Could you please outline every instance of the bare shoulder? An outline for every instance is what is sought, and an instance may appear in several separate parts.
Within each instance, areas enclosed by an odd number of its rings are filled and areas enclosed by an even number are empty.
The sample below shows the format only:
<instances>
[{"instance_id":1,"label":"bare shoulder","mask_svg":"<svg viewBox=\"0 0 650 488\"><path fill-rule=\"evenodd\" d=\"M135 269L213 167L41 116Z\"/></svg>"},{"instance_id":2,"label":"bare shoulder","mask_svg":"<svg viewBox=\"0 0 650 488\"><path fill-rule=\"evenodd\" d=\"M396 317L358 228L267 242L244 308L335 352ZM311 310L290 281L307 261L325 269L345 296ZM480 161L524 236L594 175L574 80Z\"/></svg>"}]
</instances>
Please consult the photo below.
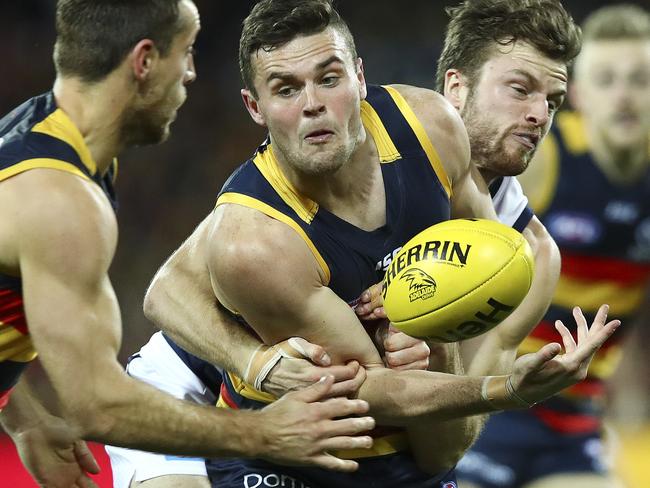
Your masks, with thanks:
<instances>
[{"instance_id":1,"label":"bare shoulder","mask_svg":"<svg viewBox=\"0 0 650 488\"><path fill-rule=\"evenodd\" d=\"M81 265L89 261L96 265L108 266L114 254L117 238L117 227L115 215L107 199L97 185L78 176L51 169L37 169L22 173L2 182L0 186L0 212L3 228L7 232L9 260L15 259L21 261L27 257L44 261L74 263ZM83 256L93 256L86 261Z\"/></svg>"},{"instance_id":2,"label":"bare shoulder","mask_svg":"<svg viewBox=\"0 0 650 488\"><path fill-rule=\"evenodd\" d=\"M424 128L429 138L439 155L445 169L453 181L457 176L466 172L469 164L469 157L470 153L468 136L463 122L457 110L440 94L433 90L407 85L392 85L404 98Z\"/></svg>"},{"instance_id":3,"label":"bare shoulder","mask_svg":"<svg viewBox=\"0 0 650 488\"><path fill-rule=\"evenodd\" d=\"M224 204L217 207L212 215L209 230L204 234L209 246L207 254L210 265L220 289L262 290L272 286L277 292L283 289L295 290L301 286L315 286L323 281L318 264L304 238L291 226L267 215L255 209L235 204Z\"/></svg>"}]
</instances>

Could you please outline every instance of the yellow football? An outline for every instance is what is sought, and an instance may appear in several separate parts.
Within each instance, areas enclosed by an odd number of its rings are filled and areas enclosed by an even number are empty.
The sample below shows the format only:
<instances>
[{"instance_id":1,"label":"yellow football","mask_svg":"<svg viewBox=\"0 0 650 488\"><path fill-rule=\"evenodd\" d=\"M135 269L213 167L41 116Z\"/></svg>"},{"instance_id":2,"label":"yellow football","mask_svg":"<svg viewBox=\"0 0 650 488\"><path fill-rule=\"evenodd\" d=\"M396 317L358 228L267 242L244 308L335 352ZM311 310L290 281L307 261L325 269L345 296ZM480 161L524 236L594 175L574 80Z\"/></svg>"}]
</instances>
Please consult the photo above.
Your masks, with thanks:
<instances>
[{"instance_id":1,"label":"yellow football","mask_svg":"<svg viewBox=\"0 0 650 488\"><path fill-rule=\"evenodd\" d=\"M520 304L530 288L534 274L534 259L531 248L522 234L508 226L494 221L478 219L458 219L440 223L425 229L406 243L392 261L385 275L383 286L384 309L393 325L410 336L427 338L441 342L454 342L480 335L500 323Z\"/></svg>"}]
</instances>

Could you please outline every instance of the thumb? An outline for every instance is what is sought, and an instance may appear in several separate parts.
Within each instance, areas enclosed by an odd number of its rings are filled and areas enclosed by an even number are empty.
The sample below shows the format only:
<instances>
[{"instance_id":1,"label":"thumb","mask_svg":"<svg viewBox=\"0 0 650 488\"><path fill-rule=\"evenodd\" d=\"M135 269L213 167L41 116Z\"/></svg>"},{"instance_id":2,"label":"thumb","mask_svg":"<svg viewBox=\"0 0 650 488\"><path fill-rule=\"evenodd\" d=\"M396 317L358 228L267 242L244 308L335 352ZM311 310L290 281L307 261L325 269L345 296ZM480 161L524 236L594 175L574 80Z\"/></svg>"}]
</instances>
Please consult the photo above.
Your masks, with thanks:
<instances>
[{"instance_id":1,"label":"thumb","mask_svg":"<svg viewBox=\"0 0 650 488\"><path fill-rule=\"evenodd\" d=\"M330 391L334 383L334 375L327 375L322 377L321 377L319 381L302 390L293 393L293 398L309 403L320 401L325 399Z\"/></svg>"},{"instance_id":2,"label":"thumb","mask_svg":"<svg viewBox=\"0 0 650 488\"><path fill-rule=\"evenodd\" d=\"M304 357L308 359L317 366L328 367L331 363L331 359L323 347L312 343L300 337L293 337L288 340L288 344L300 354Z\"/></svg>"},{"instance_id":3,"label":"thumb","mask_svg":"<svg viewBox=\"0 0 650 488\"><path fill-rule=\"evenodd\" d=\"M549 343L536 352L531 354L526 354L517 360L524 363L528 371L535 371L540 369L545 364L550 361L561 352L561 346L557 343Z\"/></svg>"},{"instance_id":4,"label":"thumb","mask_svg":"<svg viewBox=\"0 0 650 488\"><path fill-rule=\"evenodd\" d=\"M74 452L76 460L79 465L83 470L92 474L97 474L100 472L100 468L92 453L85 442L80 440L75 442L74 447Z\"/></svg>"}]
</instances>

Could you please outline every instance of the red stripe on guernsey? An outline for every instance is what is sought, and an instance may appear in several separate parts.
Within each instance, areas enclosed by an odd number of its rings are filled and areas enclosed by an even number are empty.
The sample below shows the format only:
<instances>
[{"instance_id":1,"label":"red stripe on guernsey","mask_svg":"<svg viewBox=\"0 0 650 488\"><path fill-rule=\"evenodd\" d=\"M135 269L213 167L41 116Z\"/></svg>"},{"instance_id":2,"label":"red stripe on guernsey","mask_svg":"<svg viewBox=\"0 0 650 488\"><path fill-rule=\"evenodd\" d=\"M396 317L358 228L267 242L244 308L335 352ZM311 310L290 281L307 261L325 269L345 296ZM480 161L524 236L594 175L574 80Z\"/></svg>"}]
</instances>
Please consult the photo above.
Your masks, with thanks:
<instances>
[{"instance_id":1,"label":"red stripe on guernsey","mask_svg":"<svg viewBox=\"0 0 650 488\"><path fill-rule=\"evenodd\" d=\"M13 327L23 335L27 335L28 333L23 304L22 296L16 291L8 289L0 290L0 322Z\"/></svg>"},{"instance_id":2,"label":"red stripe on guernsey","mask_svg":"<svg viewBox=\"0 0 650 488\"><path fill-rule=\"evenodd\" d=\"M533 407L533 410L535 415L548 426L557 431L569 434L584 434L598 431L601 426L600 418L590 415L562 413L539 406Z\"/></svg>"},{"instance_id":3,"label":"red stripe on guernsey","mask_svg":"<svg viewBox=\"0 0 650 488\"><path fill-rule=\"evenodd\" d=\"M229 391L228 390L226 385L226 381L225 381L221 384L220 393L221 397L228 406L233 409L239 409L239 407L236 403L231 396Z\"/></svg>"},{"instance_id":4,"label":"red stripe on guernsey","mask_svg":"<svg viewBox=\"0 0 650 488\"><path fill-rule=\"evenodd\" d=\"M554 324L543 319L533 330L530 335L536 339L540 339L547 343L556 342L562 344L561 336L555 328ZM623 337L623 334L615 334L611 336L599 350L597 354L601 354L606 351L611 347L619 345ZM570 329L573 338L577 341L577 330ZM571 324L564 324L568 327L571 327Z\"/></svg>"},{"instance_id":5,"label":"red stripe on guernsey","mask_svg":"<svg viewBox=\"0 0 650 488\"><path fill-rule=\"evenodd\" d=\"M609 281L623 285L631 285L640 284L647 280L650 276L650 264L635 263L619 259L603 257L574 255L562 249L562 274L568 277L594 281Z\"/></svg>"},{"instance_id":6,"label":"red stripe on guernsey","mask_svg":"<svg viewBox=\"0 0 650 488\"><path fill-rule=\"evenodd\" d=\"M2 410L8 403L11 392L14 388L10 388L10 389L3 391L0 392L0 410Z\"/></svg>"},{"instance_id":7,"label":"red stripe on guernsey","mask_svg":"<svg viewBox=\"0 0 650 488\"><path fill-rule=\"evenodd\" d=\"M605 394L605 383L601 380L588 378L564 390L564 393L572 396L589 397L603 397Z\"/></svg>"}]
</instances>

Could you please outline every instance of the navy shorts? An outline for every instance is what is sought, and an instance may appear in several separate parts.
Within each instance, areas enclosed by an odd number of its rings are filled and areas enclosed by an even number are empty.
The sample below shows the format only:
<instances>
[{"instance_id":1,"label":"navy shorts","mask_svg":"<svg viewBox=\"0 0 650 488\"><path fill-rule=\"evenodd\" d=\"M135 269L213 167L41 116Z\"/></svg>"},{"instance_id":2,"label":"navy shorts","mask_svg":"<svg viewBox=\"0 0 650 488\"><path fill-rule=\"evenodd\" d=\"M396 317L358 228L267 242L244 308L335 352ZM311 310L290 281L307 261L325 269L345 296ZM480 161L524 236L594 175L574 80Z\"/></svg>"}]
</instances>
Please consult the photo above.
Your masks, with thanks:
<instances>
[{"instance_id":1,"label":"navy shorts","mask_svg":"<svg viewBox=\"0 0 650 488\"><path fill-rule=\"evenodd\" d=\"M390 455L359 459L360 468L354 473L339 473L316 468L278 466L261 460L220 460L216 459L205 461L212 486L217 488L411 488L457 488L454 470L434 477L419 470L412 456L408 453L397 453Z\"/></svg>"},{"instance_id":2,"label":"navy shorts","mask_svg":"<svg viewBox=\"0 0 650 488\"><path fill-rule=\"evenodd\" d=\"M576 473L605 474L607 470L603 458L602 440L599 434L579 435L571 435L557 432L549 428L528 411L512 411L492 415L478 440L456 466L456 472L462 486L462 481L470 481L484 488L511 488L518 487L542 477L557 474Z\"/></svg>"}]
</instances>

